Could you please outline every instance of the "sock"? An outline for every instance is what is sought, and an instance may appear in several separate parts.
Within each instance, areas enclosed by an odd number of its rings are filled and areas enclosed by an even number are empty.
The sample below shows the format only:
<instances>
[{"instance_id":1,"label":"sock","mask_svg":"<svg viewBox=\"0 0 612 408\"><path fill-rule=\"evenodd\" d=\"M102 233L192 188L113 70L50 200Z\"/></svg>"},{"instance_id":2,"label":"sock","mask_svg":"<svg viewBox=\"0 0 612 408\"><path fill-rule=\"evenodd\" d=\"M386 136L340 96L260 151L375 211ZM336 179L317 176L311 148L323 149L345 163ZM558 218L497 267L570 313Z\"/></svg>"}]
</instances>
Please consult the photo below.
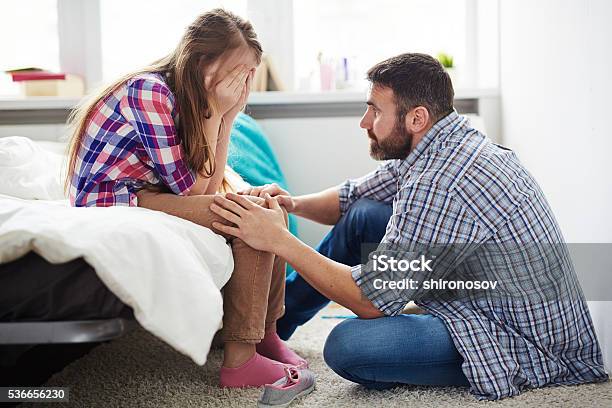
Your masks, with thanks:
<instances>
[{"instance_id":1,"label":"sock","mask_svg":"<svg viewBox=\"0 0 612 408\"><path fill-rule=\"evenodd\" d=\"M274 330L265 334L264 338L256 347L256 351L261 355L280 362L293 365L299 368L308 368L308 362L293 351L286 344L278 335Z\"/></svg>"},{"instance_id":2,"label":"sock","mask_svg":"<svg viewBox=\"0 0 612 408\"><path fill-rule=\"evenodd\" d=\"M285 369L286 365L262 356L256 352L250 359L240 366L235 368L221 367L220 376L220 387L257 387L267 384L271 384L285 376Z\"/></svg>"}]
</instances>

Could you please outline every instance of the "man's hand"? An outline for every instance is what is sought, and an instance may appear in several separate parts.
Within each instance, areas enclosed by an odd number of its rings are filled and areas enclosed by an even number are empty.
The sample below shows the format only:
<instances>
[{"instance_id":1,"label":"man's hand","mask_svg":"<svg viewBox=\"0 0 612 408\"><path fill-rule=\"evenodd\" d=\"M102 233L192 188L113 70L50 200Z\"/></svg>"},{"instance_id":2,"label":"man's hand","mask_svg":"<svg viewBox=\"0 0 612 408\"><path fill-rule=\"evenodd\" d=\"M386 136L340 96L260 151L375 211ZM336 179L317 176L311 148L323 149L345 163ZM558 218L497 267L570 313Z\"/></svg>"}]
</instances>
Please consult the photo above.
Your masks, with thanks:
<instances>
[{"instance_id":1,"label":"man's hand","mask_svg":"<svg viewBox=\"0 0 612 408\"><path fill-rule=\"evenodd\" d=\"M261 186L248 188L244 190L239 192L238 194L243 195L254 196L263 198L267 194L272 197L276 198L277 202L285 208L287 212L292 213L295 209L295 201L289 192L283 189L276 183L266 184Z\"/></svg>"},{"instance_id":2,"label":"man's hand","mask_svg":"<svg viewBox=\"0 0 612 408\"><path fill-rule=\"evenodd\" d=\"M230 222L236 225L236 227L228 226L214 221L212 227L222 232L241 239L248 245L255 249L268 252L275 252L279 244L283 241L281 237L287 232L284 213L277 200L268 194L264 197L268 209L254 203L249 199L240 195L229 193L224 197L220 195L215 196L214 203L210 205L210 210Z\"/></svg>"},{"instance_id":3,"label":"man's hand","mask_svg":"<svg viewBox=\"0 0 612 408\"><path fill-rule=\"evenodd\" d=\"M225 197L221 195L215 196L215 202L209 206L212 211L236 226L229 226L214 221L212 227L226 234L240 238L248 245L255 249L273 253L284 259L293 266L303 278L323 295L350 309L362 318L377 318L384 315L363 294L352 278L350 267L339 263L325 257L289 233L285 223L285 215L276 198L264 193L267 208L262 207L250 201L246 196L228 193Z\"/></svg>"}]
</instances>

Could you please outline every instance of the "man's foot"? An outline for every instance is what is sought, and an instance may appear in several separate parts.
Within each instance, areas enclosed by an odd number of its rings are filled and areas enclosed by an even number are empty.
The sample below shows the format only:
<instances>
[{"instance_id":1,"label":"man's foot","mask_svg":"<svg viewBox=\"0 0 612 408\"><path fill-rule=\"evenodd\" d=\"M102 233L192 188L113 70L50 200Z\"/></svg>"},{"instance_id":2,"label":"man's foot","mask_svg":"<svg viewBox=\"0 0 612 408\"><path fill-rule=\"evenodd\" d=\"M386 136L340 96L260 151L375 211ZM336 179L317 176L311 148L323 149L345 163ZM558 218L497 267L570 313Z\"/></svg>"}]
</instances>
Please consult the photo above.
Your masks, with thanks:
<instances>
[{"instance_id":1,"label":"man's foot","mask_svg":"<svg viewBox=\"0 0 612 408\"><path fill-rule=\"evenodd\" d=\"M240 366L233 368L222 366L220 372L220 387L230 387L234 388L241 387L256 387L274 383L285 376L285 369L288 365L267 358L255 352L253 356Z\"/></svg>"},{"instance_id":2,"label":"man's foot","mask_svg":"<svg viewBox=\"0 0 612 408\"><path fill-rule=\"evenodd\" d=\"M309 363L288 347L284 341L280 339L276 332L267 332L264 338L256 347L257 353L274 360L284 363L296 366L298 368L307 368Z\"/></svg>"}]
</instances>

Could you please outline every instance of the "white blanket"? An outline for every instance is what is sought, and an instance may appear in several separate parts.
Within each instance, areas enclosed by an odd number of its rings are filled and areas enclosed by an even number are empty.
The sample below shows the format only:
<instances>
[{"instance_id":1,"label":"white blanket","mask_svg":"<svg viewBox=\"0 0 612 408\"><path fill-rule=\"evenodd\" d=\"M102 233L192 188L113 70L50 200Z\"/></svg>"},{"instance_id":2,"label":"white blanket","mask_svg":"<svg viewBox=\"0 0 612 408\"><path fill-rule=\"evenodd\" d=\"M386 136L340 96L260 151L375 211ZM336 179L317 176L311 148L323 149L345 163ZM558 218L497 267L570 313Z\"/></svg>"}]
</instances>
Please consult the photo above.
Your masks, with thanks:
<instances>
[{"instance_id":1,"label":"white blanket","mask_svg":"<svg viewBox=\"0 0 612 408\"><path fill-rule=\"evenodd\" d=\"M120 207L102 208L72 208L63 202L31 201L0 195L0 263L11 261L33 250L51 263L62 263L81 257L92 266L104 284L126 304L132 307L136 318L143 327L198 363L204 364L215 332L220 326L222 315L222 298L219 290L228 280L233 269L232 252L223 238L204 227L160 212L137 208Z\"/></svg>"},{"instance_id":2,"label":"white blanket","mask_svg":"<svg viewBox=\"0 0 612 408\"><path fill-rule=\"evenodd\" d=\"M57 167L49 164L56 161L47 148L23 138L0 138L0 213L0 263L14 260L32 250L54 264L82 257L92 266L104 284L125 303L133 308L136 319L143 327L198 363L204 365L214 335L222 322L222 300L220 289L228 280L233 269L232 251L223 238L208 229L182 219L160 212L139 208L118 207L102 208L73 208L66 201L32 200L22 198L56 198L61 192L61 186L57 186ZM44 163L49 166L41 169L39 163Z\"/></svg>"}]
</instances>

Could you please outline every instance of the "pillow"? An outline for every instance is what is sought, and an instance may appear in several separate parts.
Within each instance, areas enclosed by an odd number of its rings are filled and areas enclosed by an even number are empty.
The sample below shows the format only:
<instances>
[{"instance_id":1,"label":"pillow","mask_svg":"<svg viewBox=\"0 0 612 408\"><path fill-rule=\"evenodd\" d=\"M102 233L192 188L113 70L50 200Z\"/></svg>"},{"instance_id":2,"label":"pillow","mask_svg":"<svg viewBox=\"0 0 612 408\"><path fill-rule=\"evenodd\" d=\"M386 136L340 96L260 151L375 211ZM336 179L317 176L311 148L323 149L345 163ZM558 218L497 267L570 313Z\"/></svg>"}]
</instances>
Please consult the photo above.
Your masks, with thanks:
<instances>
[{"instance_id":1,"label":"pillow","mask_svg":"<svg viewBox=\"0 0 612 408\"><path fill-rule=\"evenodd\" d=\"M59 200L66 199L63 188L62 172L66 157L63 153L66 144L55 142L36 143L29 138L18 136L0 138L0 193L24 199Z\"/></svg>"}]
</instances>

